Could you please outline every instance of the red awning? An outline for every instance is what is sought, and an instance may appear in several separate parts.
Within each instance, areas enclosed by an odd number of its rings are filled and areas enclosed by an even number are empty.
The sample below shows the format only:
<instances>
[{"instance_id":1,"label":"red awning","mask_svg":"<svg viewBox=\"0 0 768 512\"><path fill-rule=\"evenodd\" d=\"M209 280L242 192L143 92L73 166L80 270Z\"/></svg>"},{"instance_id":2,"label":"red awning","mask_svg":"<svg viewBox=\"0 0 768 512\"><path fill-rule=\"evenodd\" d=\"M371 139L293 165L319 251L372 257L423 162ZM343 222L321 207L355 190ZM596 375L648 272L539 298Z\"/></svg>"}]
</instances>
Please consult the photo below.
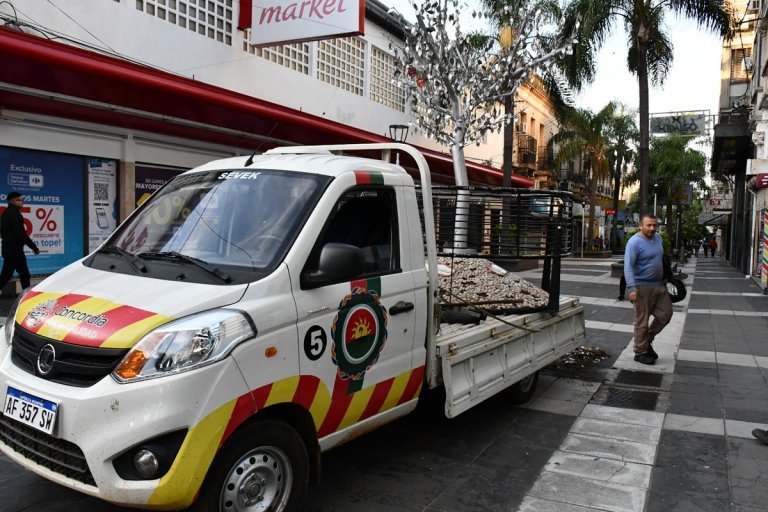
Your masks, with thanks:
<instances>
[{"instance_id":1,"label":"red awning","mask_svg":"<svg viewBox=\"0 0 768 512\"><path fill-rule=\"evenodd\" d=\"M0 104L3 108L78 120L239 147L263 150L283 144L326 144L388 142L388 138L323 118L145 66L5 28L0 29ZM453 172L451 156L419 147L426 156L436 183L453 183ZM499 169L468 161L467 166L470 181L475 184L501 185L503 175ZM531 187L534 181L513 174L512 187Z\"/></svg>"}]
</instances>

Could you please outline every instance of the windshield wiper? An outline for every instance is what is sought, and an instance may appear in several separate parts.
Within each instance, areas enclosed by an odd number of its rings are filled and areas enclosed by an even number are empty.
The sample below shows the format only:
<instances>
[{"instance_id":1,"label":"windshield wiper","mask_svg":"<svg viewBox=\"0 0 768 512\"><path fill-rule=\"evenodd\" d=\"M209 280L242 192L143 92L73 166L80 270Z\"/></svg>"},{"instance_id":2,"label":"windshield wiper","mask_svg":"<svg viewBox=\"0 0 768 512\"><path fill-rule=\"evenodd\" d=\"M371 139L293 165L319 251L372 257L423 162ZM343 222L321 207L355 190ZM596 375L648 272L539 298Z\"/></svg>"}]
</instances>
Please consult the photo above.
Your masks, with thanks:
<instances>
[{"instance_id":1,"label":"windshield wiper","mask_svg":"<svg viewBox=\"0 0 768 512\"><path fill-rule=\"evenodd\" d=\"M102 248L98 252L102 253L106 253L119 255L125 258L138 270L144 274L147 270L146 266L132 253L119 247L115 246L107 246Z\"/></svg>"},{"instance_id":2,"label":"windshield wiper","mask_svg":"<svg viewBox=\"0 0 768 512\"><path fill-rule=\"evenodd\" d=\"M143 252L136 255L140 258L149 259L163 259L175 261L179 261L192 264L216 277L222 281L227 283L231 281L231 277L227 274L223 272L217 267L213 267L206 261L196 258L174 251L161 251L159 252Z\"/></svg>"}]
</instances>

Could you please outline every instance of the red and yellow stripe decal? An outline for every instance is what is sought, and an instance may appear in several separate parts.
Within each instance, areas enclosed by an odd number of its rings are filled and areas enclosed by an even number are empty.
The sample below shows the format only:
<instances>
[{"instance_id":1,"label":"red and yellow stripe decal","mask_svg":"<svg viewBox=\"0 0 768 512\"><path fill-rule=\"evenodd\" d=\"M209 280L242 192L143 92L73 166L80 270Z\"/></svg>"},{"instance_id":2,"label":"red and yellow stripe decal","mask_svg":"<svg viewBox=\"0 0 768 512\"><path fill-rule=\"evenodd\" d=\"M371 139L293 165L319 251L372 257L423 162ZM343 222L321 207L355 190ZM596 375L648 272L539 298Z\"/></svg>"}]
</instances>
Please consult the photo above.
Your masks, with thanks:
<instances>
[{"instance_id":1,"label":"red and yellow stripe decal","mask_svg":"<svg viewBox=\"0 0 768 512\"><path fill-rule=\"evenodd\" d=\"M310 411L319 438L321 438L416 398L420 394L424 373L423 366L347 395L346 390L334 390L333 396L317 376L305 375L287 378L259 388L251 392L255 411L262 410L270 406L282 403L295 403ZM222 443L248 416L252 406L249 401L241 397L239 406L234 408L233 413L226 428Z\"/></svg>"},{"instance_id":2,"label":"red and yellow stripe decal","mask_svg":"<svg viewBox=\"0 0 768 512\"><path fill-rule=\"evenodd\" d=\"M336 400L316 376L307 375L287 378L264 386L228 402L214 411L189 430L177 457L168 473L162 478L148 501L148 505L162 505L162 508L173 507L183 508L189 506L193 501L217 452L242 423L258 411L279 403L292 402L302 406L310 412L319 438L355 424L370 417L417 398L421 389L424 372L423 366L349 395L344 394L342 400Z\"/></svg>"},{"instance_id":3,"label":"red and yellow stripe decal","mask_svg":"<svg viewBox=\"0 0 768 512\"><path fill-rule=\"evenodd\" d=\"M175 319L170 316L159 314L133 307L120 304L104 299L85 295L42 292L31 292L25 296L16 313L16 320L21 326L29 331L48 338L78 345L109 348L130 348L143 336L153 329Z\"/></svg>"}]
</instances>

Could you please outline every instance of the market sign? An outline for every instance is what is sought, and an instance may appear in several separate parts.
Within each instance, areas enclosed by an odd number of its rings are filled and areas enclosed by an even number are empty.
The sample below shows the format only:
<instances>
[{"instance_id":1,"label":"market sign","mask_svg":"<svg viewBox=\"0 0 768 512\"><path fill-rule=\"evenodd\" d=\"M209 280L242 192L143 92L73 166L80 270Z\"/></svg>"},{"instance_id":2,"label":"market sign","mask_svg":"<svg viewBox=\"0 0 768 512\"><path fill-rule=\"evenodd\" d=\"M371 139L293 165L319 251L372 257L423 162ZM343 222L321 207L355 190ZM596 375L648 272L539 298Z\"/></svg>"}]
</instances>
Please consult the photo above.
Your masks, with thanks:
<instances>
[{"instance_id":1,"label":"market sign","mask_svg":"<svg viewBox=\"0 0 768 512\"><path fill-rule=\"evenodd\" d=\"M650 119L650 127L651 133L660 134L691 134L704 135L706 132L706 114L690 114L680 113L666 116L655 116Z\"/></svg>"},{"instance_id":2,"label":"market sign","mask_svg":"<svg viewBox=\"0 0 768 512\"><path fill-rule=\"evenodd\" d=\"M354 35L364 35L365 0L244 0L241 4L241 14L238 28L251 28L250 43L260 47Z\"/></svg>"},{"instance_id":3,"label":"market sign","mask_svg":"<svg viewBox=\"0 0 768 512\"><path fill-rule=\"evenodd\" d=\"M759 189L764 189L768 188L768 173L762 173L757 175L756 180L756 188Z\"/></svg>"}]
</instances>

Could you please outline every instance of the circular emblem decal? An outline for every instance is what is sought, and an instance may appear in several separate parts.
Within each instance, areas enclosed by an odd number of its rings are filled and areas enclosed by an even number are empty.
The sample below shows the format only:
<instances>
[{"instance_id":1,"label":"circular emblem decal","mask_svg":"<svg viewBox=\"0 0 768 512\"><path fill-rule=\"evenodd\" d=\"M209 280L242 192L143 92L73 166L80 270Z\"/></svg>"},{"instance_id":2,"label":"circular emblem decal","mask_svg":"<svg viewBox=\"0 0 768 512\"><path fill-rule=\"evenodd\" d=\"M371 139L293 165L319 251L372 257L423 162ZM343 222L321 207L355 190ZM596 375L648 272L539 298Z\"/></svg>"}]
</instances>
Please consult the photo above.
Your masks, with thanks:
<instances>
[{"instance_id":1,"label":"circular emblem decal","mask_svg":"<svg viewBox=\"0 0 768 512\"><path fill-rule=\"evenodd\" d=\"M46 376L51 372L54 366L56 356L54 347L50 344L46 344L40 351L37 360L37 369L40 375Z\"/></svg>"},{"instance_id":2,"label":"circular emblem decal","mask_svg":"<svg viewBox=\"0 0 768 512\"><path fill-rule=\"evenodd\" d=\"M342 300L332 325L331 334L334 341L332 349L332 359L337 366L339 376L343 379L361 380L364 375L376 362L386 342L387 336L387 312L381 304L378 294L374 291L361 288L356 288Z\"/></svg>"}]
</instances>

